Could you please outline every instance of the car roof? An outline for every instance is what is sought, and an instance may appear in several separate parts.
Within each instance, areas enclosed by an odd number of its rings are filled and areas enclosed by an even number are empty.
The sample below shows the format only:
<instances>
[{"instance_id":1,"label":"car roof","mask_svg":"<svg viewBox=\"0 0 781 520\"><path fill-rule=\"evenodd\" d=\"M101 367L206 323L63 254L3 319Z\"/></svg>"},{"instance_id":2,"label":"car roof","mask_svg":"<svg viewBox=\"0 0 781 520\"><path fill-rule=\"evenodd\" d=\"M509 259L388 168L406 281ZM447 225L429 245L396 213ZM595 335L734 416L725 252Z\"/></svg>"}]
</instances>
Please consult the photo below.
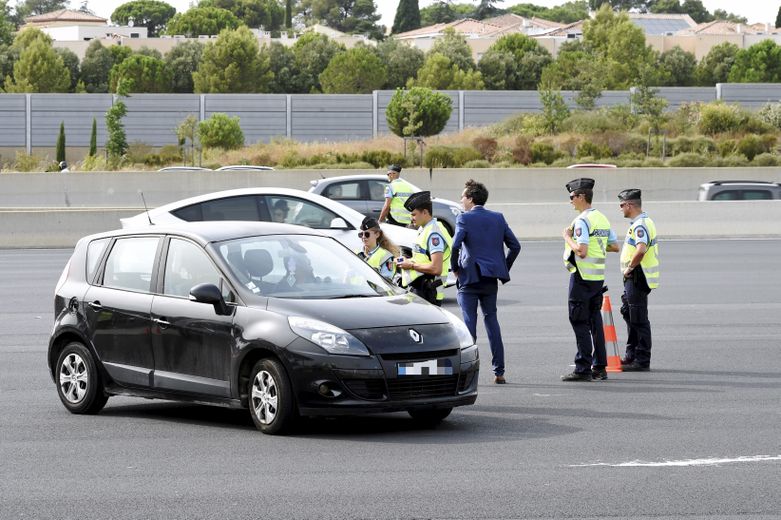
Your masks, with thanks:
<instances>
[{"instance_id":1,"label":"car roof","mask_svg":"<svg viewBox=\"0 0 781 520\"><path fill-rule=\"evenodd\" d=\"M274 168L270 166L260 165L227 165L219 167L216 171L239 170L274 170Z\"/></svg>"},{"instance_id":2,"label":"car roof","mask_svg":"<svg viewBox=\"0 0 781 520\"><path fill-rule=\"evenodd\" d=\"M580 163L567 166L567 169L586 168L617 168L617 166L613 164L605 163Z\"/></svg>"},{"instance_id":3,"label":"car roof","mask_svg":"<svg viewBox=\"0 0 781 520\"><path fill-rule=\"evenodd\" d=\"M366 180L381 180L387 182L387 176L383 174L359 174L357 175L349 175L329 177L318 179L311 181L313 182L317 181L317 183L324 182L337 182L355 180L355 181Z\"/></svg>"},{"instance_id":4,"label":"car roof","mask_svg":"<svg viewBox=\"0 0 781 520\"><path fill-rule=\"evenodd\" d=\"M781 183L769 181L743 180L715 180L703 184L703 186L709 185L713 186L724 185L750 185L763 186L776 187L781 186Z\"/></svg>"},{"instance_id":5,"label":"car roof","mask_svg":"<svg viewBox=\"0 0 781 520\"><path fill-rule=\"evenodd\" d=\"M302 226L270 222L240 221L201 221L197 222L185 222L162 225L153 225L146 227L124 228L101 233L86 237L90 240L123 236L142 235L155 235L168 234L187 237L203 245L210 243L252 236L275 235L305 235L328 236L313 229Z\"/></svg>"},{"instance_id":6,"label":"car roof","mask_svg":"<svg viewBox=\"0 0 781 520\"><path fill-rule=\"evenodd\" d=\"M158 172L173 171L214 171L209 168L194 166L167 166L157 170Z\"/></svg>"}]
</instances>

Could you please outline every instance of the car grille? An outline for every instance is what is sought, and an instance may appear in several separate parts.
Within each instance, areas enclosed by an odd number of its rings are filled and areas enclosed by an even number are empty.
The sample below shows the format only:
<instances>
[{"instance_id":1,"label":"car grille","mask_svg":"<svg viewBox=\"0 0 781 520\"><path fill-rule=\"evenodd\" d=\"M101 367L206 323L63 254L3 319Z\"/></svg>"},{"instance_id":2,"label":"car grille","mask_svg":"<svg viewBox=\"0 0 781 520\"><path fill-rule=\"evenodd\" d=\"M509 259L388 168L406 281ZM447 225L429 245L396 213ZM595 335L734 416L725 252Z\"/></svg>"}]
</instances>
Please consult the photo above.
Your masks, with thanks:
<instances>
[{"instance_id":1,"label":"car grille","mask_svg":"<svg viewBox=\"0 0 781 520\"><path fill-rule=\"evenodd\" d=\"M451 357L457 355L459 351L458 349L450 349L446 350L429 352L412 352L390 353L384 353L380 355L383 360L392 361L406 361L427 359Z\"/></svg>"},{"instance_id":2,"label":"car grille","mask_svg":"<svg viewBox=\"0 0 781 520\"><path fill-rule=\"evenodd\" d=\"M455 395L458 383L458 375L451 376L410 376L387 380L391 400L402 400L454 396Z\"/></svg>"},{"instance_id":3,"label":"car grille","mask_svg":"<svg viewBox=\"0 0 781 520\"><path fill-rule=\"evenodd\" d=\"M346 379L342 381L350 392L361 398L369 400L380 400L385 398L386 391L384 381L381 379Z\"/></svg>"}]
</instances>

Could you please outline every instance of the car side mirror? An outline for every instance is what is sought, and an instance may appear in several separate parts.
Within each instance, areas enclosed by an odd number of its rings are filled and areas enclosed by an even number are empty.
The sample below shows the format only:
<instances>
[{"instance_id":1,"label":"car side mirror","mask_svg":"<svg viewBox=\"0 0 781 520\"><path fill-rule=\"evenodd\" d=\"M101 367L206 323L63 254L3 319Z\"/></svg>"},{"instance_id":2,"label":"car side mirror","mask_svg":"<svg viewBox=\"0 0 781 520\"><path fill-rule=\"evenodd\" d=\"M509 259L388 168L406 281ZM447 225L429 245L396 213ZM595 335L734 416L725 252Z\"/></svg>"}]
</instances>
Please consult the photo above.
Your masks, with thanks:
<instances>
[{"instance_id":1,"label":"car side mirror","mask_svg":"<svg viewBox=\"0 0 781 520\"><path fill-rule=\"evenodd\" d=\"M230 310L223 297L220 290L216 285L209 283L202 283L191 288L190 293L190 299L196 302L210 304L214 306L215 312L219 315L230 315Z\"/></svg>"},{"instance_id":2,"label":"car side mirror","mask_svg":"<svg viewBox=\"0 0 781 520\"><path fill-rule=\"evenodd\" d=\"M341 230L349 229L349 227L344 219L340 217L339 217L332 219L332 220L330 224L330 229L343 229Z\"/></svg>"}]
</instances>

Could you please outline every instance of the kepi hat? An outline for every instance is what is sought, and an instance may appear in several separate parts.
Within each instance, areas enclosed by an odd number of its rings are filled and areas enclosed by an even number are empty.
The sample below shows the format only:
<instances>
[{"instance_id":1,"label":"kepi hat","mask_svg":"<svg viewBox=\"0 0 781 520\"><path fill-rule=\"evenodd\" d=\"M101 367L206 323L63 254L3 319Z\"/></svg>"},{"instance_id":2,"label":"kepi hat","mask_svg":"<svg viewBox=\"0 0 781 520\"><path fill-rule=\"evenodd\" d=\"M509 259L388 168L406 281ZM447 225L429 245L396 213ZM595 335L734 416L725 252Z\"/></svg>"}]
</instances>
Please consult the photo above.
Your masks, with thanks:
<instances>
[{"instance_id":1,"label":"kepi hat","mask_svg":"<svg viewBox=\"0 0 781 520\"><path fill-rule=\"evenodd\" d=\"M408 198L404 204L404 208L408 211L412 211L423 207L431 202L431 198L430 191L423 191L412 194Z\"/></svg>"},{"instance_id":2,"label":"kepi hat","mask_svg":"<svg viewBox=\"0 0 781 520\"><path fill-rule=\"evenodd\" d=\"M579 189L593 189L595 184L595 180L591 178L579 178L571 181L566 184L566 188L568 192L572 192Z\"/></svg>"}]
</instances>

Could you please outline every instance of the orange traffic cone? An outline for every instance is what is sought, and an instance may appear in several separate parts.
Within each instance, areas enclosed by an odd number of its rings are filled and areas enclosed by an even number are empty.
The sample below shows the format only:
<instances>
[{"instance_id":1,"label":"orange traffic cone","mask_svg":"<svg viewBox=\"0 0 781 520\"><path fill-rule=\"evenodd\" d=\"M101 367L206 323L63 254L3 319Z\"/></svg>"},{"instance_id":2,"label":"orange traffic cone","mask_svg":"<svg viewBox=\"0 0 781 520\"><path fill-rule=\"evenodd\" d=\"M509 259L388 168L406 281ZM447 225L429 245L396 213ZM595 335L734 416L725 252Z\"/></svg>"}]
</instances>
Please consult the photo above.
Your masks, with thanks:
<instances>
[{"instance_id":1,"label":"orange traffic cone","mask_svg":"<svg viewBox=\"0 0 781 520\"><path fill-rule=\"evenodd\" d=\"M608 362L606 368L607 372L622 372L621 359L618 351L617 336L614 324L612 312L612 308L609 296L606 292L603 298L602 311L603 328L606 343L610 343L612 346L613 355L608 356Z\"/></svg>"}]
</instances>

